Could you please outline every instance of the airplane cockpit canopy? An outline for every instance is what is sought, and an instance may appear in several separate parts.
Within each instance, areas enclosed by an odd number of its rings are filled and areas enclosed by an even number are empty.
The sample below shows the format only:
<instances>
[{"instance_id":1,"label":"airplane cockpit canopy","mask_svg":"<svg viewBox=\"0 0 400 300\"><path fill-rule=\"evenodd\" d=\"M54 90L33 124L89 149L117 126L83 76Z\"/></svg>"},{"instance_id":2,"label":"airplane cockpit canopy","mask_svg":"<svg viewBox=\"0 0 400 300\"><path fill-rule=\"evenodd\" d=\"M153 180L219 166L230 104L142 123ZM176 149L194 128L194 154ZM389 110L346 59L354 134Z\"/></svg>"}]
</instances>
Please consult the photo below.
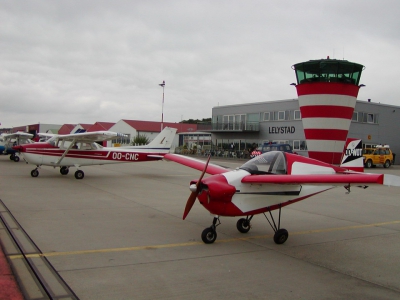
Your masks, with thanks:
<instances>
[{"instance_id":1,"label":"airplane cockpit canopy","mask_svg":"<svg viewBox=\"0 0 400 300\"><path fill-rule=\"evenodd\" d=\"M99 144L95 142L89 141L86 142L82 141L74 142L74 143L71 147L71 143L74 141L61 139L57 136L54 136L47 140L47 143L51 144L53 146L58 147L61 149L65 149L69 148L83 150L96 150L104 148Z\"/></svg>"},{"instance_id":2,"label":"airplane cockpit canopy","mask_svg":"<svg viewBox=\"0 0 400 300\"><path fill-rule=\"evenodd\" d=\"M270 174L287 174L287 167L286 158L284 153L280 151L270 151L255 157L244 164L238 168L249 172L253 175Z\"/></svg>"}]
</instances>

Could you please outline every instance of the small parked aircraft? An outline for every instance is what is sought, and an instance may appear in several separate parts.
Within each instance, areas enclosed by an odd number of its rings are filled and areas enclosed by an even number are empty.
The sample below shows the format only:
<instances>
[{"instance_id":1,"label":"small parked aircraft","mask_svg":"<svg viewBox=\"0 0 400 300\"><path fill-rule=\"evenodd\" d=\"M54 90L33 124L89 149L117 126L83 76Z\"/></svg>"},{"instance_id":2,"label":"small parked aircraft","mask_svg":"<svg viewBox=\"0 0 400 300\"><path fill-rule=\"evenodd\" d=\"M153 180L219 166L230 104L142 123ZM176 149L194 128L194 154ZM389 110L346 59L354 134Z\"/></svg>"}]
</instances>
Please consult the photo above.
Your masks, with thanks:
<instances>
[{"instance_id":1,"label":"small parked aircraft","mask_svg":"<svg viewBox=\"0 0 400 300\"><path fill-rule=\"evenodd\" d=\"M86 132L82 133L62 135L55 135L45 142L40 142L15 146L14 149L20 152L23 158L26 162L38 166L30 172L32 177L37 177L39 174L38 168L43 165L45 166L60 167L60 173L66 176L69 172L69 168L73 166L79 169L74 173L76 179L83 179L85 173L78 168L82 166L149 161L158 160L162 159L165 154L169 152L176 133L176 129L167 127L147 145L140 146L118 147L104 147L95 142L110 140L124 135L118 133L107 131Z\"/></svg>"},{"instance_id":2,"label":"small parked aircraft","mask_svg":"<svg viewBox=\"0 0 400 300\"><path fill-rule=\"evenodd\" d=\"M16 154L17 151L13 149L13 145L14 146L27 143L32 143L34 142L30 140L33 136L34 135L29 133L23 132L15 132L17 133L1 134L0 137L0 153L7 155L9 154L10 156L10 160L15 160L13 161L18 162L20 160L18 156Z\"/></svg>"},{"instance_id":3,"label":"small parked aircraft","mask_svg":"<svg viewBox=\"0 0 400 300\"><path fill-rule=\"evenodd\" d=\"M274 242L281 245L287 240L289 235L286 229L280 228L281 220L281 209L286 206L327 191L337 186L343 186L349 194L351 185L365 188L371 184L380 184L394 186L400 186L400 177L391 175L358 172L354 170L363 170L362 149L361 140L348 142L344 153L341 166L336 166L303 156L286 152L274 151L264 153L250 160L235 170L230 171L220 166L209 164L210 156L207 162L175 154L167 154L164 158L198 170L203 170L199 180L190 182L190 189L191 193L187 201L183 216L185 219L197 198L204 208L214 215L212 225L204 230L201 235L203 242L209 244L214 242L217 237L216 227L221 224L219 216L227 216L231 217L242 216L237 223L237 229L242 233L247 233L251 227L250 222L255 214L264 214L275 233ZM279 209L279 219L276 223L271 212ZM205 173L213 175L203 179Z\"/></svg>"}]
</instances>

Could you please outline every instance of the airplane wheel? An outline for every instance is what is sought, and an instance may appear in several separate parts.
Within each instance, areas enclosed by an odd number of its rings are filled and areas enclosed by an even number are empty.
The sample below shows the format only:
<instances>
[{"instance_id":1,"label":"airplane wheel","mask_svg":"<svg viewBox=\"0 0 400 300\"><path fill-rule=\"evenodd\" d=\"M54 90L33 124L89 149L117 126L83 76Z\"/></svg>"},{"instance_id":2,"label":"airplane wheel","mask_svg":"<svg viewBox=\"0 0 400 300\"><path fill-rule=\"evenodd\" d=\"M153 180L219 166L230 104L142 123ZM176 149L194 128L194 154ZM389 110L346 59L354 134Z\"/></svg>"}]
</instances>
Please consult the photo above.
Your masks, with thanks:
<instances>
[{"instance_id":1,"label":"airplane wheel","mask_svg":"<svg viewBox=\"0 0 400 300\"><path fill-rule=\"evenodd\" d=\"M213 244L217 237L217 234L215 230L209 227L205 229L204 229L202 233L201 237L204 243L209 244Z\"/></svg>"},{"instance_id":2,"label":"airplane wheel","mask_svg":"<svg viewBox=\"0 0 400 300\"><path fill-rule=\"evenodd\" d=\"M251 228L249 220L245 219L246 218L242 218L238 220L236 225L239 232L243 233L247 233Z\"/></svg>"},{"instance_id":3,"label":"airplane wheel","mask_svg":"<svg viewBox=\"0 0 400 300\"><path fill-rule=\"evenodd\" d=\"M83 179L84 177L84 172L81 170L77 170L75 173L75 178L78 179Z\"/></svg>"},{"instance_id":4,"label":"airplane wheel","mask_svg":"<svg viewBox=\"0 0 400 300\"><path fill-rule=\"evenodd\" d=\"M14 160L15 155L13 154L11 154L9 158L11 159L9 160Z\"/></svg>"},{"instance_id":5,"label":"airplane wheel","mask_svg":"<svg viewBox=\"0 0 400 300\"><path fill-rule=\"evenodd\" d=\"M67 175L69 172L69 168L68 168L64 166L65 167L61 167L60 169L60 173L63 175Z\"/></svg>"},{"instance_id":6,"label":"airplane wheel","mask_svg":"<svg viewBox=\"0 0 400 300\"><path fill-rule=\"evenodd\" d=\"M20 160L19 156L14 156L14 162L19 162Z\"/></svg>"},{"instance_id":7,"label":"airplane wheel","mask_svg":"<svg viewBox=\"0 0 400 300\"><path fill-rule=\"evenodd\" d=\"M39 173L37 169L35 169L31 171L31 176L34 177L38 177Z\"/></svg>"},{"instance_id":8,"label":"airplane wheel","mask_svg":"<svg viewBox=\"0 0 400 300\"><path fill-rule=\"evenodd\" d=\"M288 238L288 231L285 229L280 229L276 231L274 235L274 242L277 244L281 244L285 243Z\"/></svg>"}]
</instances>

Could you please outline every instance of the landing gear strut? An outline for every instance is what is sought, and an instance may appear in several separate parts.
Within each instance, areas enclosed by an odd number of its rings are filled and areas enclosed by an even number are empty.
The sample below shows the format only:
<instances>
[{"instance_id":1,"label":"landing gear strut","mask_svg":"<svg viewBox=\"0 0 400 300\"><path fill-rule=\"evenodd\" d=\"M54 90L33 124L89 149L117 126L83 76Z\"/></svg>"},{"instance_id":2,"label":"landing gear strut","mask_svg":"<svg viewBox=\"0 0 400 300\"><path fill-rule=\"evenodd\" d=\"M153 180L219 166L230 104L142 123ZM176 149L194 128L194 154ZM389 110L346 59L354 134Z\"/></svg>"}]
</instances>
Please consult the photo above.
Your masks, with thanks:
<instances>
[{"instance_id":1,"label":"landing gear strut","mask_svg":"<svg viewBox=\"0 0 400 300\"><path fill-rule=\"evenodd\" d=\"M280 228L281 210L281 206L279 206L279 214L278 225L276 225L275 221L271 212L271 210L268 210L272 221L272 224L268 217L265 213L263 213L275 233L273 238L275 243L277 244L281 244L285 243L288 238L289 235L287 230L286 229L282 229Z\"/></svg>"}]
</instances>

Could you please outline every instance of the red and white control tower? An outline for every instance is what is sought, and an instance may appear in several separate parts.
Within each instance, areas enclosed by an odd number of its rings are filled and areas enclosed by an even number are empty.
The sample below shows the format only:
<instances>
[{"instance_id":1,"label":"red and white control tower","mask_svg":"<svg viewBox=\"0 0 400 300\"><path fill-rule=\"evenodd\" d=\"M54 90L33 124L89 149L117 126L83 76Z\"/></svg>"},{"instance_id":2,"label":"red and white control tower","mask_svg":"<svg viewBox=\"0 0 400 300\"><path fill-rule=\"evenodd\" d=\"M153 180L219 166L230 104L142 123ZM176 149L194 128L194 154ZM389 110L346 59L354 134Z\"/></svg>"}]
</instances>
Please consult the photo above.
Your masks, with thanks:
<instances>
[{"instance_id":1,"label":"red and white control tower","mask_svg":"<svg viewBox=\"0 0 400 300\"><path fill-rule=\"evenodd\" d=\"M313 60L296 64L292 67L295 71L297 79L297 84L296 86L301 114L303 126L307 143L309 157L333 164L340 164L340 161L349 129L360 87L359 82L364 66L344 60L328 59Z\"/></svg>"}]
</instances>

